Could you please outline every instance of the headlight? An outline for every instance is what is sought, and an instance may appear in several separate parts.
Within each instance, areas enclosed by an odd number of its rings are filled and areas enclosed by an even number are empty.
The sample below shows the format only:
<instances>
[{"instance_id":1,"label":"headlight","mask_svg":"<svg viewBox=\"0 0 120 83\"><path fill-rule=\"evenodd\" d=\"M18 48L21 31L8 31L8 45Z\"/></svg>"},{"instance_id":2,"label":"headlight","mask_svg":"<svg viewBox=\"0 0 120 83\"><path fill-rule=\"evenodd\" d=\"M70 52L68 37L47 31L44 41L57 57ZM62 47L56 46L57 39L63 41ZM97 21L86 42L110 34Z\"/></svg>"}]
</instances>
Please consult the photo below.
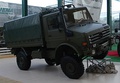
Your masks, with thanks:
<instances>
[{"instance_id":1,"label":"headlight","mask_svg":"<svg viewBox=\"0 0 120 83\"><path fill-rule=\"evenodd\" d=\"M95 50L92 50L92 54L94 55L95 54Z\"/></svg>"},{"instance_id":2,"label":"headlight","mask_svg":"<svg viewBox=\"0 0 120 83\"><path fill-rule=\"evenodd\" d=\"M93 44L93 47L96 47L96 44Z\"/></svg>"}]
</instances>

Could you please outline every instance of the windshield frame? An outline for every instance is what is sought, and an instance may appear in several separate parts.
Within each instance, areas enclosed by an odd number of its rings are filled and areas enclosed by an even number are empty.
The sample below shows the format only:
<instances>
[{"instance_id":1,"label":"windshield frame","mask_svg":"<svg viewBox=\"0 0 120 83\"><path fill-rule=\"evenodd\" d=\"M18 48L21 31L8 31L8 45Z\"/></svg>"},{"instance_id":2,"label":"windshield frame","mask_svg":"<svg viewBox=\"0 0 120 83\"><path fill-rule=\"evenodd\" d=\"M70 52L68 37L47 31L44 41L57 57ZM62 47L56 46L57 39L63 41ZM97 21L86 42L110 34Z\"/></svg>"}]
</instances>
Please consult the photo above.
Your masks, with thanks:
<instances>
[{"instance_id":1,"label":"windshield frame","mask_svg":"<svg viewBox=\"0 0 120 83\"><path fill-rule=\"evenodd\" d=\"M81 20L87 21L91 22L90 21L92 22L93 20L87 8L85 7L77 7L79 8L75 8L65 9L63 12L64 15L62 16L64 16L67 27L71 27L72 26L77 24L75 23L82 24L82 22L76 20L75 17L74 13L77 12L83 11L82 12L82 14L86 15L87 16L85 17L89 19L85 19L84 18ZM84 14L83 12L84 10L85 12Z\"/></svg>"}]
</instances>

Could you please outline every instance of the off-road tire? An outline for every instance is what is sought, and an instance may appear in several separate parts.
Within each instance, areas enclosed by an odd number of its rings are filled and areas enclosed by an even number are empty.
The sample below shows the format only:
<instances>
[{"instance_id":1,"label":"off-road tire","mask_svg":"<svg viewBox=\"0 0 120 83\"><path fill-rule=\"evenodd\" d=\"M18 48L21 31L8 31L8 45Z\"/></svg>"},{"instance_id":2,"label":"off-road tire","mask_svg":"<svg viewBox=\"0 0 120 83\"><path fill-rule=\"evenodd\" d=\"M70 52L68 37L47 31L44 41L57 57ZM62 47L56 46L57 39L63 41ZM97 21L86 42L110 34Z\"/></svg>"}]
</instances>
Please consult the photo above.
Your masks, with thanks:
<instances>
[{"instance_id":1,"label":"off-road tire","mask_svg":"<svg viewBox=\"0 0 120 83\"><path fill-rule=\"evenodd\" d=\"M49 58L45 58L45 62L50 66L53 66L55 64L55 60Z\"/></svg>"},{"instance_id":2,"label":"off-road tire","mask_svg":"<svg viewBox=\"0 0 120 83\"><path fill-rule=\"evenodd\" d=\"M120 55L120 41L117 46L117 50L119 57Z\"/></svg>"},{"instance_id":3,"label":"off-road tire","mask_svg":"<svg viewBox=\"0 0 120 83\"><path fill-rule=\"evenodd\" d=\"M94 59L103 59L107 56L108 52L109 51L106 51L102 53L103 54L93 56Z\"/></svg>"},{"instance_id":4,"label":"off-road tire","mask_svg":"<svg viewBox=\"0 0 120 83\"><path fill-rule=\"evenodd\" d=\"M23 51L19 51L21 52L17 53L16 57L16 61L18 66L20 70L28 70L29 69L31 65L31 61L29 57L28 59L28 55L27 57Z\"/></svg>"},{"instance_id":5,"label":"off-road tire","mask_svg":"<svg viewBox=\"0 0 120 83\"><path fill-rule=\"evenodd\" d=\"M65 75L70 78L73 79L79 79L84 73L84 66L82 62L83 61L79 61L79 62L75 59L71 57L67 56L66 56L62 58L61 63L61 68Z\"/></svg>"}]
</instances>

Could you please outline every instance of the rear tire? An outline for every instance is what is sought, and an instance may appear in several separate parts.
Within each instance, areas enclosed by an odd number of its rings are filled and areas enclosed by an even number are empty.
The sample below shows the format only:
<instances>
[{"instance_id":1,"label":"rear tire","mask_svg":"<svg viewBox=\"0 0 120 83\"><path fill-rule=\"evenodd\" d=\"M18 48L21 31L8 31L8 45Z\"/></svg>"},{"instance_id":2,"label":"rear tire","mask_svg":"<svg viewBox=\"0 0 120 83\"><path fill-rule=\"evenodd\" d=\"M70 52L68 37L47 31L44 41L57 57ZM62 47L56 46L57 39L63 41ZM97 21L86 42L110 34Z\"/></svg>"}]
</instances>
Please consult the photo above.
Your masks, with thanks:
<instances>
[{"instance_id":1,"label":"rear tire","mask_svg":"<svg viewBox=\"0 0 120 83\"><path fill-rule=\"evenodd\" d=\"M20 70L28 70L29 69L31 65L31 61L29 57L28 59L28 55L27 57L23 51L21 51L16 55L18 57L16 58L17 64Z\"/></svg>"},{"instance_id":2,"label":"rear tire","mask_svg":"<svg viewBox=\"0 0 120 83\"><path fill-rule=\"evenodd\" d=\"M53 66L55 64L55 60L49 58L45 58L46 63L50 66Z\"/></svg>"},{"instance_id":3,"label":"rear tire","mask_svg":"<svg viewBox=\"0 0 120 83\"><path fill-rule=\"evenodd\" d=\"M81 77L83 75L84 71L84 66L82 62L79 62L75 59L71 57L67 56L66 56L62 58L61 63L61 68L65 75L70 78L73 79L77 79Z\"/></svg>"}]
</instances>

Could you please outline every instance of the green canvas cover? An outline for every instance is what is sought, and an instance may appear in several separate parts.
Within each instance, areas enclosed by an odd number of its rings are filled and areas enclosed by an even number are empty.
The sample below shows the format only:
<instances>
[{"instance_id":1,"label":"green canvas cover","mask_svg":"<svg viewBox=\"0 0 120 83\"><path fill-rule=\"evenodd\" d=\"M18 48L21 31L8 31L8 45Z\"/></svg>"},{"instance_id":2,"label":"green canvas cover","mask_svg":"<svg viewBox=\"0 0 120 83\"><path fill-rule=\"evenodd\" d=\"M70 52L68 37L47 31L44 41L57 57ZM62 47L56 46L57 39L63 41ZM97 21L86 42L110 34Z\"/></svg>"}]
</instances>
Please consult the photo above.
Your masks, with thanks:
<instances>
[{"instance_id":1,"label":"green canvas cover","mask_svg":"<svg viewBox=\"0 0 120 83\"><path fill-rule=\"evenodd\" d=\"M41 26L40 15L41 15L39 12L38 14L30 15L32 16L27 16L22 18L7 22L4 24L4 36L7 47L28 47L41 46L43 44L42 39Z\"/></svg>"}]
</instances>

